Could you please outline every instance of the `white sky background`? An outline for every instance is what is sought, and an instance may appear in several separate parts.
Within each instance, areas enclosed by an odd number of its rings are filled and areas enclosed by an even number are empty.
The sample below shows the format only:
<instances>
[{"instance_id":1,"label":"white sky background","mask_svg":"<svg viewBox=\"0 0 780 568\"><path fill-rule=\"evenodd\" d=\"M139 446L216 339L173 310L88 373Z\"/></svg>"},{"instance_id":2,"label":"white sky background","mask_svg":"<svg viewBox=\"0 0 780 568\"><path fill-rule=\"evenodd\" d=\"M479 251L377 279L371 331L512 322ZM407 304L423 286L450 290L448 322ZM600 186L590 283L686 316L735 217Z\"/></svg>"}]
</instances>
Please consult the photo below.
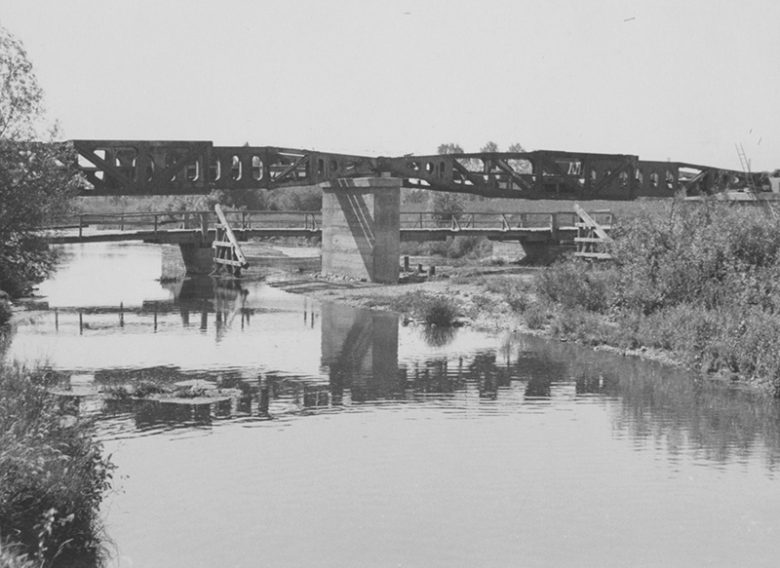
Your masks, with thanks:
<instances>
[{"instance_id":1,"label":"white sky background","mask_svg":"<svg viewBox=\"0 0 780 568\"><path fill-rule=\"evenodd\" d=\"M515 141L533 149L639 154L641 159L671 160L740 168L734 144L742 142L755 170L780 168L780 3L775 0L731 1L546 0L542 1L377 1L123 0L0 0L0 23L24 42L46 96L50 114L61 122L64 138L212 140L219 145L271 145L368 155L432 154L442 142L456 142L469 152L494 139L502 150Z\"/></svg>"}]
</instances>

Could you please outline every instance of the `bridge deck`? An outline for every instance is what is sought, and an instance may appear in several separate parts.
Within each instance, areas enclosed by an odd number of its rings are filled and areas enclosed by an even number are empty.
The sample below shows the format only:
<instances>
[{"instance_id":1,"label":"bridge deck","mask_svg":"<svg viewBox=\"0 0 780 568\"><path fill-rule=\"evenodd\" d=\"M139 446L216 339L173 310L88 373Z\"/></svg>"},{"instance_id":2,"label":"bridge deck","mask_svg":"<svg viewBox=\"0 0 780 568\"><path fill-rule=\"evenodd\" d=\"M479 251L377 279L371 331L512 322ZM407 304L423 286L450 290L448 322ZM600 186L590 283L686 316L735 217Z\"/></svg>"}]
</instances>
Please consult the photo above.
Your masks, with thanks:
<instances>
[{"instance_id":1,"label":"bridge deck","mask_svg":"<svg viewBox=\"0 0 780 568\"><path fill-rule=\"evenodd\" d=\"M49 243L68 243L138 241L170 244L213 241L216 235L212 214L201 211L185 212L161 212L100 215L83 215L63 220L43 231ZM443 240L451 236L480 236L495 240L514 240L540 242L555 239L572 240L577 230L575 212L537 213L515 212L500 213L488 212L464 213L449 217L429 212L402 212L401 217L401 239L406 241ZM239 240L262 237L321 237L320 213L302 212L230 211L225 212ZM603 225L612 224L612 214L608 212L594 212Z\"/></svg>"}]
</instances>

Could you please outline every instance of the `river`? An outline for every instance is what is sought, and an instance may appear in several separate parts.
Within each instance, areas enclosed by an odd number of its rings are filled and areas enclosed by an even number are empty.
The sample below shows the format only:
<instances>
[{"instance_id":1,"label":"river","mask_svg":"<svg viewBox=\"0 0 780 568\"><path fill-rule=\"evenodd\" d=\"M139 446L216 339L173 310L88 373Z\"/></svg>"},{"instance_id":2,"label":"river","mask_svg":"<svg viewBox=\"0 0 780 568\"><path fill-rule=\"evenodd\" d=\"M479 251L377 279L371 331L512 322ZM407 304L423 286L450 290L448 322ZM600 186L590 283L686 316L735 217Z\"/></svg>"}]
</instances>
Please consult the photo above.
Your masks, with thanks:
<instances>
[{"instance_id":1,"label":"river","mask_svg":"<svg viewBox=\"0 0 780 568\"><path fill-rule=\"evenodd\" d=\"M394 315L355 309L284 292L259 281L220 286L210 279L160 284L160 249L152 244L63 245L60 270L39 289L49 308L22 313L6 357L43 362L70 378L82 412L96 416L100 436L117 467L114 488L102 505L112 568L276 567L739 566L776 566L780 552L780 408L776 402L742 391L696 381L680 370L522 335L481 333L464 327L443 335L401 322ZM150 381L170 383L190 379L208 380L236 394L211 401L104 401L95 393L109 386Z\"/></svg>"}]
</instances>

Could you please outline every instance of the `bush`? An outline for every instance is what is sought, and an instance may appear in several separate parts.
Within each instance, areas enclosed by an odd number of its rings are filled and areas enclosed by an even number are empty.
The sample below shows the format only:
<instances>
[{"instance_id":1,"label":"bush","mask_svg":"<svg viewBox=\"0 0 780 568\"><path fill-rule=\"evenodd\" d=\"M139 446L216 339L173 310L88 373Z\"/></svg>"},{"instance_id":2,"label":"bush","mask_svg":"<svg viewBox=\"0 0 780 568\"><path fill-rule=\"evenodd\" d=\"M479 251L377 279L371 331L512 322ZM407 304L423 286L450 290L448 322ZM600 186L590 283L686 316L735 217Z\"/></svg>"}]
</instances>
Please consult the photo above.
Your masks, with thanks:
<instances>
[{"instance_id":1,"label":"bush","mask_svg":"<svg viewBox=\"0 0 780 568\"><path fill-rule=\"evenodd\" d=\"M531 302L528 292L531 287L528 281L520 277L512 276L503 276L486 279L484 283L485 288L490 292L501 295L505 301L513 311L519 313L523 312L527 309Z\"/></svg>"},{"instance_id":2,"label":"bush","mask_svg":"<svg viewBox=\"0 0 780 568\"><path fill-rule=\"evenodd\" d=\"M38 565L32 560L25 555L17 551L13 545L5 545L0 541L0 568L38 568Z\"/></svg>"},{"instance_id":3,"label":"bush","mask_svg":"<svg viewBox=\"0 0 780 568\"><path fill-rule=\"evenodd\" d=\"M583 309L595 312L605 312L610 305L614 274L611 270L601 268L586 262L574 259L556 263L549 267L544 268L539 274L536 281L536 291L541 299L560 304L565 308L574 309Z\"/></svg>"},{"instance_id":4,"label":"bush","mask_svg":"<svg viewBox=\"0 0 780 568\"><path fill-rule=\"evenodd\" d=\"M12 309L10 303L6 300L4 298L0 298L0 326L6 323L12 318Z\"/></svg>"},{"instance_id":5,"label":"bush","mask_svg":"<svg viewBox=\"0 0 780 568\"><path fill-rule=\"evenodd\" d=\"M619 275L615 288L615 301L616 305L648 314L663 307L686 303L700 303L711 309L724 303L733 303L734 282L745 277L749 280L766 270L773 271L780 257L780 233L763 209L741 209L713 204L692 206L679 204L664 211L649 212L617 222L613 232L614 241L611 251L615 259Z\"/></svg>"},{"instance_id":6,"label":"bush","mask_svg":"<svg viewBox=\"0 0 780 568\"><path fill-rule=\"evenodd\" d=\"M423 321L428 325L444 327L450 326L454 324L458 315L458 310L456 305L450 299L440 296L436 296L423 308L421 313Z\"/></svg>"},{"instance_id":7,"label":"bush","mask_svg":"<svg viewBox=\"0 0 780 568\"><path fill-rule=\"evenodd\" d=\"M99 507L104 492L109 488L113 466L102 454L101 445L92 439L90 423L66 418L54 397L47 392L53 379L39 373L31 375L22 368L0 368L0 535L17 546L19 554L27 554L41 566L56 559L67 564L68 559L90 559L94 564L101 555Z\"/></svg>"},{"instance_id":8,"label":"bush","mask_svg":"<svg viewBox=\"0 0 780 568\"><path fill-rule=\"evenodd\" d=\"M539 303L533 303L524 312L523 316L527 325L531 329L541 329L546 325L548 318L548 309Z\"/></svg>"},{"instance_id":9,"label":"bush","mask_svg":"<svg viewBox=\"0 0 780 568\"><path fill-rule=\"evenodd\" d=\"M550 330L553 335L564 339L568 339L592 345L610 344L614 343L619 332L614 326L593 312L578 308L560 310L555 313L550 323Z\"/></svg>"},{"instance_id":10,"label":"bush","mask_svg":"<svg viewBox=\"0 0 780 568\"><path fill-rule=\"evenodd\" d=\"M417 291L404 294L394 299L391 304L392 309L399 312L409 314L416 319L421 321L427 325L444 326L450 326L455 323L460 311L459 305L449 297L429 294L422 291Z\"/></svg>"},{"instance_id":11,"label":"bush","mask_svg":"<svg viewBox=\"0 0 780 568\"><path fill-rule=\"evenodd\" d=\"M768 386L776 395L780 395L780 352L775 348L780 340L780 231L774 218L767 215L766 209L713 204L684 205L677 203L662 211L647 211L619 221L613 229L611 251L615 262L611 265L590 265L574 260L565 261L542 271L535 282L539 297L563 308L550 325L553 334L593 343L602 341L628 348L647 346L672 351L683 361L704 372L727 372ZM618 328L611 328L592 314L608 310Z\"/></svg>"}]
</instances>

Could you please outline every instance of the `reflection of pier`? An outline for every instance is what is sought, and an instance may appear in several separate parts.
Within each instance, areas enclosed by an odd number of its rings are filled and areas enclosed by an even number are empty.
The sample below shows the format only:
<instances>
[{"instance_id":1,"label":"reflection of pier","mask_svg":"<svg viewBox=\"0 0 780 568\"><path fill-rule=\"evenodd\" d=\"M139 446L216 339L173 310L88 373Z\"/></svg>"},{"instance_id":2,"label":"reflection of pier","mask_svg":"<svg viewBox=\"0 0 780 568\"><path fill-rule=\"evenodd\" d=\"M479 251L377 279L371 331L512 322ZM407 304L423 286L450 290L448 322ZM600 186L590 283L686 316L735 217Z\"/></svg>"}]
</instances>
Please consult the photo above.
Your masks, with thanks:
<instances>
[{"instance_id":1,"label":"reflection of pier","mask_svg":"<svg viewBox=\"0 0 780 568\"><path fill-rule=\"evenodd\" d=\"M91 385L58 392L78 400L81 412L95 414L101 419L106 436L127 434L128 429L159 429L206 425L226 420L262 420L324 412L337 412L352 405L369 408L386 404L434 405L457 414L505 412L545 412L558 402L573 401L596 408L612 420L614 435L668 446L674 454L689 444L708 449L701 457L718 462L750 455L753 448L765 445L771 449L768 466L775 467L780 460L780 405L748 392L725 391L721 386L697 383L676 370L626 357L611 356L574 346L521 336L510 337L503 347L462 355L420 356L399 360L399 327L394 316L325 304L321 309L321 320L307 307L302 319L307 328L320 321L323 375L295 375L272 369L249 376L239 371L211 372L185 372L169 367L96 371ZM225 391L211 398L166 400L142 399L100 400L98 392L112 386L153 379L172 383L194 378L212 381Z\"/></svg>"},{"instance_id":2,"label":"reflection of pier","mask_svg":"<svg viewBox=\"0 0 780 568\"><path fill-rule=\"evenodd\" d=\"M399 363L399 320L393 313L360 310L329 303L317 305L305 300L300 307L303 326L308 329L320 327L320 374L292 374L280 369L261 370L266 363L259 357L256 372L243 367L230 368L228 361L220 371L183 371L176 367L165 366L146 368L107 369L95 371L95 397L99 391L124 386L131 387L146 382L169 387L180 381L194 379L208 381L219 387L215 396L172 399L173 395L134 398L130 396L102 404L102 415L133 416L137 427L144 428L209 423L215 420L248 418L267 419L287 414L337 409L355 404L425 402L435 400L456 406L466 403L490 404L496 401L543 402L560 396L571 397L603 388L604 381L580 380L573 384L565 363L528 348L527 339L517 338L498 350L489 349L462 355L419 356ZM237 330L236 321L248 322L253 311L244 307L246 294L239 286L217 290L202 281L188 286L186 282L175 293L174 301L141 306L140 312L156 306L157 312L180 313L183 324L188 326L194 310L200 310L201 319L216 313L217 335ZM428 338L423 329L412 329L404 333L420 334L416 341L426 342ZM290 345L290 354L295 357L295 345ZM213 295L204 299L204 289ZM202 320L203 330L209 324Z\"/></svg>"},{"instance_id":3,"label":"reflection of pier","mask_svg":"<svg viewBox=\"0 0 780 568\"><path fill-rule=\"evenodd\" d=\"M211 397L185 399L172 397L132 398L106 401L100 413L103 417L132 416L137 428L152 428L211 423L216 420L249 418L268 419L286 414L337 409L356 404L381 403L385 401L422 403L432 400L452 400L455 395L490 402L509 396L513 399L535 401L554 397L553 384L566 374L562 364L544 358L510 343L500 351L482 351L465 356L425 358L398 364L399 323L397 316L391 313L355 309L330 303L322 304L317 311L305 302L303 308L303 325L308 328L320 322L322 376L298 375L269 370L249 378L244 370L186 372L170 367L139 369L109 369L96 371L94 393L120 385L131 385L151 381L168 386L183 380L199 379L219 384L219 393ZM242 294L239 289L236 296L227 294L227 309L218 308L223 325L229 325ZM170 312L179 305L171 303Z\"/></svg>"},{"instance_id":4,"label":"reflection of pier","mask_svg":"<svg viewBox=\"0 0 780 568\"><path fill-rule=\"evenodd\" d=\"M322 322L322 366L327 367L334 400L341 401L346 388L350 390L351 401L374 400L380 398L390 398L398 389L398 317L390 313L348 309L334 304L325 303L321 306Z\"/></svg>"}]
</instances>

